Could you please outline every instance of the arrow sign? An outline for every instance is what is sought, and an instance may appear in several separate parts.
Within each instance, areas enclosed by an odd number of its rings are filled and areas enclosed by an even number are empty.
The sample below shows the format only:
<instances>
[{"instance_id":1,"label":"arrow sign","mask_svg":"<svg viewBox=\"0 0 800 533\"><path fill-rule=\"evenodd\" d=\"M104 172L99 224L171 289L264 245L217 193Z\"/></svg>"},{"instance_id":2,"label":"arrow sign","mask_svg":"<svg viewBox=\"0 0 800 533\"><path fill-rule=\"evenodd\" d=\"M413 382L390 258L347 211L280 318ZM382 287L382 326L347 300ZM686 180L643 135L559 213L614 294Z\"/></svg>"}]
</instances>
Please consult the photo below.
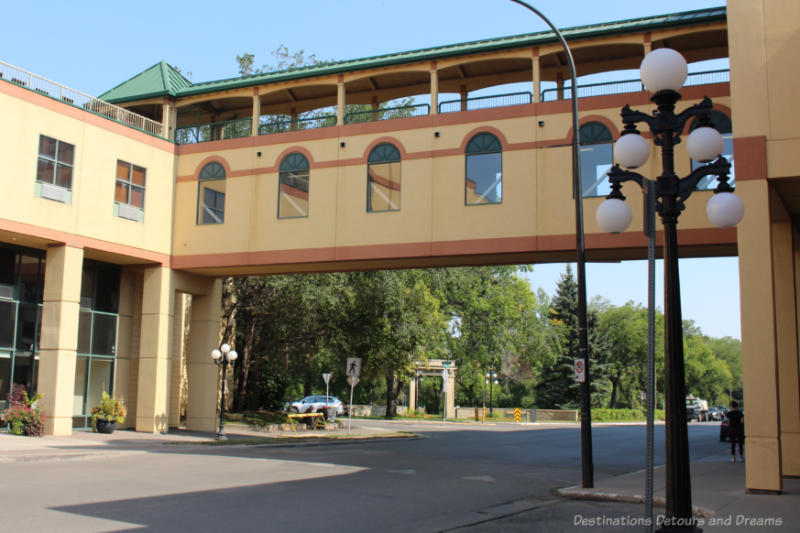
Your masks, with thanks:
<instances>
[{"instance_id":1,"label":"arrow sign","mask_svg":"<svg viewBox=\"0 0 800 533\"><path fill-rule=\"evenodd\" d=\"M354 376L348 376L347 379L348 383L352 386L350 387L355 387L359 382L360 381L358 377Z\"/></svg>"}]
</instances>

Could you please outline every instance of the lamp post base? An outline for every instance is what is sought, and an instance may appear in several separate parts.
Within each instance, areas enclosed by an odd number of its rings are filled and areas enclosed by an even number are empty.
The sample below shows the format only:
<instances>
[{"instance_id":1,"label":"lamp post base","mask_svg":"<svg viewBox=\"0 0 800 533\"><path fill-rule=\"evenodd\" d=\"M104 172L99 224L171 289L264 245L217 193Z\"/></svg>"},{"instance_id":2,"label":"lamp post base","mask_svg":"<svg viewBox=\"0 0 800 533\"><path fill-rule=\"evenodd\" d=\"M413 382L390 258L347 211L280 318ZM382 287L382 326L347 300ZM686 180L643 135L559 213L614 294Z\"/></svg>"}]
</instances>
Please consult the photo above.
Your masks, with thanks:
<instances>
[{"instance_id":1,"label":"lamp post base","mask_svg":"<svg viewBox=\"0 0 800 533\"><path fill-rule=\"evenodd\" d=\"M218 431L216 435L216 440L227 440L227 436L225 432L224 428L221 427Z\"/></svg>"}]
</instances>

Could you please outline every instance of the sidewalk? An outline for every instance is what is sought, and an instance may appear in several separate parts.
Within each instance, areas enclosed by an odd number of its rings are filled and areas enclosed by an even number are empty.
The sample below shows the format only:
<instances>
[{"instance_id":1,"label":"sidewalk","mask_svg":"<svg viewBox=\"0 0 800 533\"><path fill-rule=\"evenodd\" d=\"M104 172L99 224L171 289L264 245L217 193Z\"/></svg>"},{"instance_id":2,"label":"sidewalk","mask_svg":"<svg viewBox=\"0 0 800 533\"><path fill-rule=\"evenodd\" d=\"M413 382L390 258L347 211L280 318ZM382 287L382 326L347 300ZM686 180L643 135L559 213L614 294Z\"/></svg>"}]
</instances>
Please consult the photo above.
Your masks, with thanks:
<instances>
[{"instance_id":1,"label":"sidewalk","mask_svg":"<svg viewBox=\"0 0 800 533\"><path fill-rule=\"evenodd\" d=\"M172 430L164 434L145 433L125 429L109 434L100 434L89 431L75 431L69 436L24 437L0 433L0 463L13 461L70 460L92 457L116 456L132 454L147 453L168 444L182 443L187 446L203 446L216 440L216 433L181 430ZM247 426L227 423L225 428L228 439L232 445L237 440L270 437L292 437L296 435L290 430L281 430L276 427L267 428L263 430L253 429ZM353 423L349 434L354 437L366 437L392 433L363 423ZM346 422L341 429L317 430L317 436L336 435L346 435ZM311 437L315 436L315 432L299 430L299 435ZM303 444L299 439L287 439L286 445Z\"/></svg>"},{"instance_id":2,"label":"sidewalk","mask_svg":"<svg viewBox=\"0 0 800 533\"><path fill-rule=\"evenodd\" d=\"M692 501L701 526L704 530L747 531L767 530L780 531L795 531L800 520L800 479L784 479L783 493L779 495L750 494L745 491L745 463L731 463L729 454L724 452L691 463ZM604 480L602 486L589 489L574 487L559 489L557 494L570 499L638 503L644 503L646 472L642 470ZM665 470L663 465L655 468L653 484L654 500L653 512L656 520L664 514Z\"/></svg>"}]
</instances>

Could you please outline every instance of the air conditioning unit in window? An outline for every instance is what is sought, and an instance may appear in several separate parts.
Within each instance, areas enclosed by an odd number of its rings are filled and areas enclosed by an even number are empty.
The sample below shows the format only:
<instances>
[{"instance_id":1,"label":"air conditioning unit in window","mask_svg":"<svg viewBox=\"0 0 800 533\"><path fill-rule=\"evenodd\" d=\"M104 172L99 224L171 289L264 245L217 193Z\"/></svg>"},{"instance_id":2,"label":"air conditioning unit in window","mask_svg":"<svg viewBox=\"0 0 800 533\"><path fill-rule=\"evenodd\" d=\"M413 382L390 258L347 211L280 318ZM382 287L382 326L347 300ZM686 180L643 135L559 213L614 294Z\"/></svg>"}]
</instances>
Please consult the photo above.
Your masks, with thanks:
<instances>
[{"instance_id":1,"label":"air conditioning unit in window","mask_svg":"<svg viewBox=\"0 0 800 533\"><path fill-rule=\"evenodd\" d=\"M0 284L0 299L9 299L9 300L13 299L14 293L14 285L6 285Z\"/></svg>"},{"instance_id":2,"label":"air conditioning unit in window","mask_svg":"<svg viewBox=\"0 0 800 533\"><path fill-rule=\"evenodd\" d=\"M63 203L67 203L68 191L69 190L46 183L41 183L41 197L56 201Z\"/></svg>"},{"instance_id":3,"label":"air conditioning unit in window","mask_svg":"<svg viewBox=\"0 0 800 533\"><path fill-rule=\"evenodd\" d=\"M140 209L129 205L120 203L118 206L118 216L124 218L138 222L141 221L141 215L142 213Z\"/></svg>"}]
</instances>

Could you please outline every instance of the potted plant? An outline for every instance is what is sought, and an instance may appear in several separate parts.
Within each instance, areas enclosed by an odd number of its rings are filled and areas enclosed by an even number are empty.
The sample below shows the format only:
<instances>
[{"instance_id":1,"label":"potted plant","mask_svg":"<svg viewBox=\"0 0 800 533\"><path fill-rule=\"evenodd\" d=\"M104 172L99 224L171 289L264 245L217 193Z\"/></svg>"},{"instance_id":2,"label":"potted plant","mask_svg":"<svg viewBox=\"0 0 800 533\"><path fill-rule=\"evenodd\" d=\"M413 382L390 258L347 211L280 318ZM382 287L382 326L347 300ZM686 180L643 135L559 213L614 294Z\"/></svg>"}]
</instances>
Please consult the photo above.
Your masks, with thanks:
<instances>
[{"instance_id":1,"label":"potted plant","mask_svg":"<svg viewBox=\"0 0 800 533\"><path fill-rule=\"evenodd\" d=\"M109 434L113 432L117 423L122 424L125 420L127 414L127 410L122 400L112 398L103 390L100 404L91 410L92 418L92 426L93 430L99 433L105 433Z\"/></svg>"},{"instance_id":2,"label":"potted plant","mask_svg":"<svg viewBox=\"0 0 800 533\"><path fill-rule=\"evenodd\" d=\"M45 414L40 411L37 405L38 400L42 398L43 394L37 394L29 398L25 389L22 385L14 384L11 395L10 393L7 398L8 402L8 408L1 418L4 424L8 425L10 434L14 435L37 436L42 436L44 431Z\"/></svg>"}]
</instances>

